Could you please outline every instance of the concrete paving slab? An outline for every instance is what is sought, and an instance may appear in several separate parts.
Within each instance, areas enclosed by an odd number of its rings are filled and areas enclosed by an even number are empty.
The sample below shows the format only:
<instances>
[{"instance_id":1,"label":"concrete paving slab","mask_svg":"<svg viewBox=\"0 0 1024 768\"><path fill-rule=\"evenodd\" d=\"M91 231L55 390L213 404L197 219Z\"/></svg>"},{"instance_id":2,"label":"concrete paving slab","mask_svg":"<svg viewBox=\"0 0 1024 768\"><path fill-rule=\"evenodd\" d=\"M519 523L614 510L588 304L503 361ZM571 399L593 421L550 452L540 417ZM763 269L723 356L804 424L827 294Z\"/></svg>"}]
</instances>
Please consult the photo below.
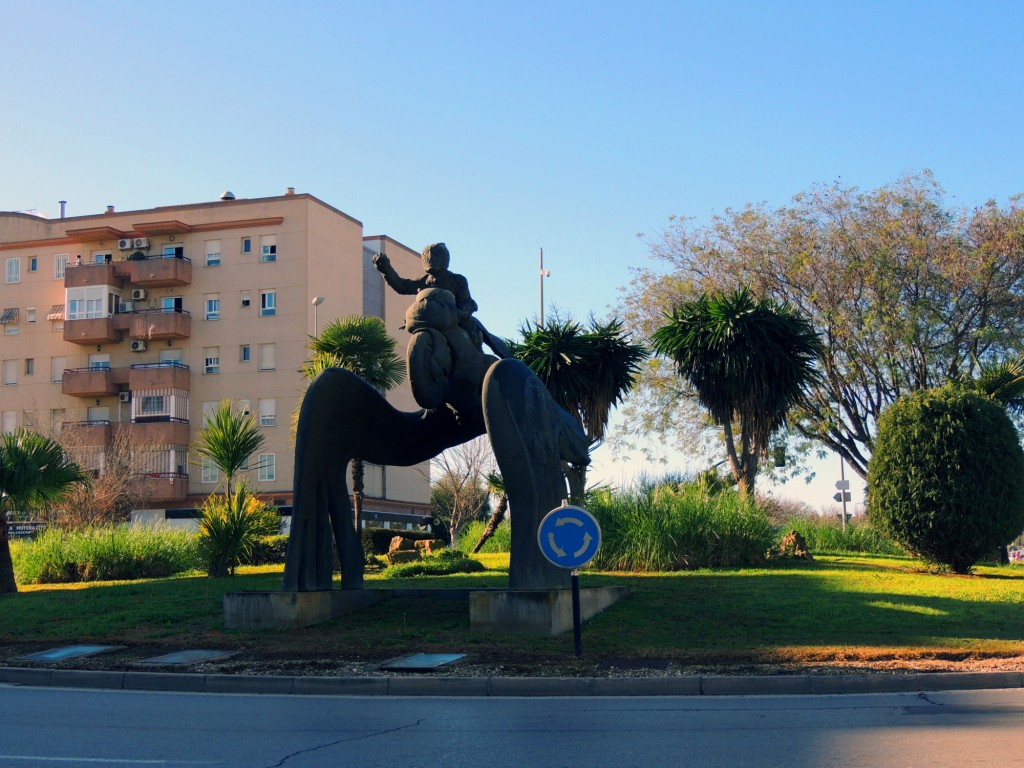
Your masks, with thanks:
<instances>
[{"instance_id":1,"label":"concrete paving slab","mask_svg":"<svg viewBox=\"0 0 1024 768\"><path fill-rule=\"evenodd\" d=\"M238 651L201 649L185 650L132 662L132 666L183 666L211 661L221 660L236 655Z\"/></svg>"},{"instance_id":2,"label":"concrete paving slab","mask_svg":"<svg viewBox=\"0 0 1024 768\"><path fill-rule=\"evenodd\" d=\"M13 661L21 661L37 663L56 663L67 660L86 657L122 649L124 645L85 645L62 646L19 657L14 657Z\"/></svg>"},{"instance_id":3,"label":"concrete paving slab","mask_svg":"<svg viewBox=\"0 0 1024 768\"><path fill-rule=\"evenodd\" d=\"M443 654L417 653L389 660L379 665L378 669L388 671L428 672L452 664L466 657L466 654Z\"/></svg>"}]
</instances>

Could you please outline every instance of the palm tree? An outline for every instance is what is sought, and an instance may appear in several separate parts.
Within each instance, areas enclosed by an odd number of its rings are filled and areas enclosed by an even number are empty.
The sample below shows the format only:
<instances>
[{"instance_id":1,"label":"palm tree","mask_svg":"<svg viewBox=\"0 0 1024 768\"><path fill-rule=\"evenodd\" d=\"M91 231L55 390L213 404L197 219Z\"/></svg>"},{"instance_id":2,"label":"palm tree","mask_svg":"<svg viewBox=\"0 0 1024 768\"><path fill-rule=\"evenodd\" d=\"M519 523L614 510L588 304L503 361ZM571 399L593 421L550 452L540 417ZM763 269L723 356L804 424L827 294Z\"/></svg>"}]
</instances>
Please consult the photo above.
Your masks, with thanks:
<instances>
[{"instance_id":1,"label":"palm tree","mask_svg":"<svg viewBox=\"0 0 1024 768\"><path fill-rule=\"evenodd\" d=\"M0 435L0 593L16 593L17 589L9 545L6 519L9 511L47 505L60 501L74 484L88 481L80 466L68 457L61 446L54 440L19 427L13 432Z\"/></svg>"},{"instance_id":2,"label":"palm tree","mask_svg":"<svg viewBox=\"0 0 1024 768\"><path fill-rule=\"evenodd\" d=\"M504 519L508 509L508 498L503 479L499 472L490 472L484 477L485 486L491 495L498 497L498 503L479 539L472 550L474 554L479 553L486 542L495 532Z\"/></svg>"},{"instance_id":3,"label":"palm tree","mask_svg":"<svg viewBox=\"0 0 1024 768\"><path fill-rule=\"evenodd\" d=\"M395 353L396 342L389 335L383 321L379 317L354 315L334 320L327 324L318 337L312 337L308 346L313 354L302 369L310 381L323 370L332 367L344 368L359 376L378 391L386 392L401 384L405 375L405 362ZM352 465L353 517L356 531L360 532L364 494L364 464L361 458L353 458Z\"/></svg>"},{"instance_id":4,"label":"palm tree","mask_svg":"<svg viewBox=\"0 0 1024 768\"><path fill-rule=\"evenodd\" d=\"M809 322L789 305L766 299L755 299L745 287L728 294L703 294L699 299L681 304L665 315L669 322L651 335L655 352L673 360L680 376L692 387L701 405L708 410L713 421L723 428L727 457L741 493L752 496L760 458L767 456L771 435L784 424L790 409L804 401L806 389L818 376L815 365L821 354L821 341ZM739 426L739 447L736 443L734 425Z\"/></svg>"},{"instance_id":5,"label":"palm tree","mask_svg":"<svg viewBox=\"0 0 1024 768\"><path fill-rule=\"evenodd\" d=\"M514 356L531 368L545 385L556 402L577 420L593 444L604 438L611 411L634 386L648 352L642 345L631 343L619 320L614 319L601 323L592 318L587 328L574 320L557 318L544 326L527 323L520 330L523 340L509 344ZM576 502L582 501L585 489L586 467L564 466L569 481L571 498Z\"/></svg>"},{"instance_id":6,"label":"palm tree","mask_svg":"<svg viewBox=\"0 0 1024 768\"><path fill-rule=\"evenodd\" d=\"M1019 415L1024 414L1024 355L1015 359L1004 361L982 368L978 377L973 381L972 388L978 392L997 401L1008 411L1012 414Z\"/></svg>"},{"instance_id":7,"label":"palm tree","mask_svg":"<svg viewBox=\"0 0 1024 768\"><path fill-rule=\"evenodd\" d=\"M205 426L197 434L194 448L199 455L210 460L224 476L226 487L225 492L228 497L232 494L232 480L247 465L249 458L261 448L265 441L265 436L258 426L254 415L247 416L237 413L236 408L230 400L223 400L209 416Z\"/></svg>"}]
</instances>

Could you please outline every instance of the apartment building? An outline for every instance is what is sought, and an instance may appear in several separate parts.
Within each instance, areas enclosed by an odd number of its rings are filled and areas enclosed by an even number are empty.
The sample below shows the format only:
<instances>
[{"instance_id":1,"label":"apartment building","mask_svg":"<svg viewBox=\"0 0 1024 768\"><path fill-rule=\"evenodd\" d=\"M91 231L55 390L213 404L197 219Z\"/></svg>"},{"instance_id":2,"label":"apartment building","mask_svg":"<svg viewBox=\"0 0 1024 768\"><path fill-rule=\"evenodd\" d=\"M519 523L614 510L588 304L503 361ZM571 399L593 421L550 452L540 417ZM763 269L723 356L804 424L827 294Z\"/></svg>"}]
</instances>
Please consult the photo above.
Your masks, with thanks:
<instances>
[{"instance_id":1,"label":"apartment building","mask_svg":"<svg viewBox=\"0 0 1024 768\"><path fill-rule=\"evenodd\" d=\"M421 270L418 253L384 237L364 237L362 223L314 197L289 190L282 196L239 200L227 193L218 201L122 212L110 208L96 215L51 219L24 213L0 213L0 261L5 269L0 291L0 430L10 431L21 425L45 433L73 430L75 439L87 447L91 471L102 474L115 436L127 436L133 448L133 466L144 476L146 505L136 516L184 520L222 479L213 465L200 463L190 447L208 412L225 398L256 418L267 439L247 475L265 497L287 511L291 506L294 450L291 421L305 383L299 368L307 356L307 338L332 319L357 313L382 316L403 354L409 336L401 328L408 298L388 294L370 259L383 247L401 273L414 274ZM429 514L429 467L367 467L366 520L405 526L422 522ZM387 395L396 408L413 411L417 408L407 385Z\"/></svg>"}]
</instances>

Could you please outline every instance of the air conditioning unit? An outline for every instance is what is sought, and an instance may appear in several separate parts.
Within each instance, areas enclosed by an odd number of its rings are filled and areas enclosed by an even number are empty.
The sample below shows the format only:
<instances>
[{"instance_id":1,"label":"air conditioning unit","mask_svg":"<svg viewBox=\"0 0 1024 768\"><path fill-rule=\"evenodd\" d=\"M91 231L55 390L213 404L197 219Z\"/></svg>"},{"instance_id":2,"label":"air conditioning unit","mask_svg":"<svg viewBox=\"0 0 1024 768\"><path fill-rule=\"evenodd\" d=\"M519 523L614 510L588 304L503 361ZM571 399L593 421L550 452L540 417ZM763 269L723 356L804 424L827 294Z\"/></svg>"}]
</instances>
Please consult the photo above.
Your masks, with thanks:
<instances>
[{"instance_id":1,"label":"air conditioning unit","mask_svg":"<svg viewBox=\"0 0 1024 768\"><path fill-rule=\"evenodd\" d=\"M132 290L131 296L133 301L142 301L146 299L147 294L146 290L141 288L137 288Z\"/></svg>"},{"instance_id":2,"label":"air conditioning unit","mask_svg":"<svg viewBox=\"0 0 1024 768\"><path fill-rule=\"evenodd\" d=\"M118 248L121 250L128 250L132 249L133 245L133 240L130 238L123 238L118 240Z\"/></svg>"},{"instance_id":3,"label":"air conditioning unit","mask_svg":"<svg viewBox=\"0 0 1024 768\"><path fill-rule=\"evenodd\" d=\"M134 311L134 304L131 302L120 302L118 306L118 313L129 313Z\"/></svg>"},{"instance_id":4,"label":"air conditioning unit","mask_svg":"<svg viewBox=\"0 0 1024 768\"><path fill-rule=\"evenodd\" d=\"M147 345L145 340L132 340L131 343L131 351L136 352L141 352L146 351Z\"/></svg>"},{"instance_id":5,"label":"air conditioning unit","mask_svg":"<svg viewBox=\"0 0 1024 768\"><path fill-rule=\"evenodd\" d=\"M135 238L132 242L132 247L137 248L149 248L149 242L148 238L143 237L141 238Z\"/></svg>"},{"instance_id":6,"label":"air conditioning unit","mask_svg":"<svg viewBox=\"0 0 1024 768\"><path fill-rule=\"evenodd\" d=\"M118 393L118 398L121 403L129 403L131 400L131 395L130 391L124 391Z\"/></svg>"}]
</instances>

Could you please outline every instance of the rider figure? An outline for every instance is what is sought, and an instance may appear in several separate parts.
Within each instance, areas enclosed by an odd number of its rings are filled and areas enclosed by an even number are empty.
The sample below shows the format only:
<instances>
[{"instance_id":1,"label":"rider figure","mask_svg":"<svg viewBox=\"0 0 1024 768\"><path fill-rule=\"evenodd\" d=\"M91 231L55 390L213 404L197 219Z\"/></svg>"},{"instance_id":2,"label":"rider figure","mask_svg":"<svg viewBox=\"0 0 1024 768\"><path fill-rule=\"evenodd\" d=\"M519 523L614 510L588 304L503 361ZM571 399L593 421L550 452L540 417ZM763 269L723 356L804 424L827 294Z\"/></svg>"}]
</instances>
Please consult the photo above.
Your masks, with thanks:
<instances>
[{"instance_id":1,"label":"rider figure","mask_svg":"<svg viewBox=\"0 0 1024 768\"><path fill-rule=\"evenodd\" d=\"M485 341L498 357L507 358L512 356L506 345L498 338L489 333L473 314L479 308L470 293L467 279L463 275L449 271L450 255L445 243L435 243L424 248L421 254L424 274L418 278L410 279L399 276L392 266L388 257L382 252L374 255L373 264L391 288L401 295L414 295L427 288L438 288L450 291L455 297L459 318L459 326L466 331L473 343L480 349Z\"/></svg>"}]
</instances>

